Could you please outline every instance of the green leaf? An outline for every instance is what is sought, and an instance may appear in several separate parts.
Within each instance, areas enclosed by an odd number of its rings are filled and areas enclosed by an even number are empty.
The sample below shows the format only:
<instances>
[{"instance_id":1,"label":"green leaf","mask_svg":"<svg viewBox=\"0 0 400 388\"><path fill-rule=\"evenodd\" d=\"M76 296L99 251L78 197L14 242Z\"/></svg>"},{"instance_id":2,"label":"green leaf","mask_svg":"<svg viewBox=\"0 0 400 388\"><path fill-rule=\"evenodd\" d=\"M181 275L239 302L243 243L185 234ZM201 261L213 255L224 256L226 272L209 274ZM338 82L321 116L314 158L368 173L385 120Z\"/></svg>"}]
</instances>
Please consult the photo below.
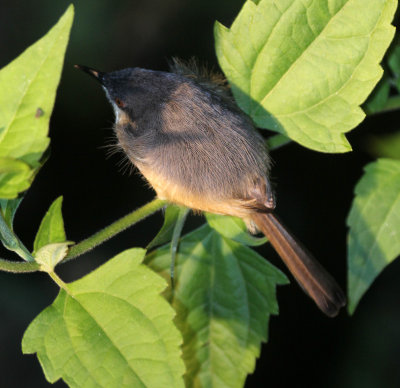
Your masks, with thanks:
<instances>
[{"instance_id":1,"label":"green leaf","mask_svg":"<svg viewBox=\"0 0 400 388\"><path fill-rule=\"evenodd\" d=\"M7 224L2 216L0 218L0 238L4 246L8 249L14 251L18 249L19 247L19 240L12 230Z\"/></svg>"},{"instance_id":2,"label":"green leaf","mask_svg":"<svg viewBox=\"0 0 400 388\"><path fill-rule=\"evenodd\" d=\"M276 285L286 283L287 279L282 273L251 249L238 243L223 237L206 224L181 239L178 251L174 292L168 296L177 314L175 321L184 338L183 355L187 370L185 377L186 387L243 387L247 374L254 370L256 358L260 355L261 343L267 341L268 323L270 315L279 313L276 298ZM169 244L154 251L147 256L146 263L170 281L169 267L171 258Z\"/></svg>"},{"instance_id":3,"label":"green leaf","mask_svg":"<svg viewBox=\"0 0 400 388\"><path fill-rule=\"evenodd\" d=\"M10 199L15 198L18 193L24 191L29 188L31 183L34 170L26 163L24 161L7 157L0 157L0 198Z\"/></svg>"},{"instance_id":4,"label":"green leaf","mask_svg":"<svg viewBox=\"0 0 400 388\"><path fill-rule=\"evenodd\" d=\"M19 205L23 198L18 198L20 199L8 200L4 199L0 200L0 239L3 245L8 249L15 252L22 258L27 261L34 261L34 259L30 253L14 232L13 227L13 221L15 213Z\"/></svg>"},{"instance_id":5,"label":"green leaf","mask_svg":"<svg viewBox=\"0 0 400 388\"><path fill-rule=\"evenodd\" d=\"M62 216L62 205L63 197L61 196L54 201L45 215L41 223L38 231L35 238L34 245L34 255L39 249L48 244L66 242L66 236L64 228L64 224Z\"/></svg>"},{"instance_id":6,"label":"green leaf","mask_svg":"<svg viewBox=\"0 0 400 388\"><path fill-rule=\"evenodd\" d=\"M389 78L384 76L379 82L373 92L369 97L364 106L366 113L369 114L377 113L385 109L387 102L389 98L390 90L390 82Z\"/></svg>"},{"instance_id":7,"label":"green leaf","mask_svg":"<svg viewBox=\"0 0 400 388\"><path fill-rule=\"evenodd\" d=\"M290 143L291 141L289 138L284 135L280 134L276 134L272 136L270 136L267 140L267 147L270 151L275 150L281 147Z\"/></svg>"},{"instance_id":8,"label":"green leaf","mask_svg":"<svg viewBox=\"0 0 400 388\"><path fill-rule=\"evenodd\" d=\"M257 237L253 236L249 233L245 224L243 220L239 218L230 216L223 216L210 213L205 213L208 224L219 233L223 236L235 241L250 246L258 246L263 244L267 242L267 239L264 237Z\"/></svg>"},{"instance_id":9,"label":"green leaf","mask_svg":"<svg viewBox=\"0 0 400 388\"><path fill-rule=\"evenodd\" d=\"M388 63L389 67L394 75L398 77L400 77L400 45L396 45L393 49L390 54L388 59Z\"/></svg>"},{"instance_id":10,"label":"green leaf","mask_svg":"<svg viewBox=\"0 0 400 388\"><path fill-rule=\"evenodd\" d=\"M0 203L1 215L9 228L13 231L13 223L15 214L19 206L23 199L23 197L20 198L12 199L11 200L7 199L0 199Z\"/></svg>"},{"instance_id":11,"label":"green leaf","mask_svg":"<svg viewBox=\"0 0 400 388\"><path fill-rule=\"evenodd\" d=\"M248 0L229 29L217 22L215 27L216 51L220 65L231 85L234 96L238 104L253 120L257 126L274 130L283 134L311 149L326 152L347 152L351 148L344 134L359 124L366 117L360 107L381 77L383 72L379 64L396 31L391 23L397 4L397 0L369 0L367 7L364 0L279 0L262 0L257 3Z\"/></svg>"},{"instance_id":12,"label":"green leaf","mask_svg":"<svg viewBox=\"0 0 400 388\"><path fill-rule=\"evenodd\" d=\"M48 273L52 272L57 265L59 263L65 258L68 252L68 245L74 244L71 242L63 242L61 243L52 243L44 246L39 249L35 255L35 260L40 266L40 270Z\"/></svg>"},{"instance_id":13,"label":"green leaf","mask_svg":"<svg viewBox=\"0 0 400 388\"><path fill-rule=\"evenodd\" d=\"M378 136L371 136L368 142L368 148L371 153L375 156L379 157L383 157L395 159L400 159L400 132Z\"/></svg>"},{"instance_id":14,"label":"green leaf","mask_svg":"<svg viewBox=\"0 0 400 388\"><path fill-rule=\"evenodd\" d=\"M41 39L29 48L16 59L0 71L0 196L6 198L16 197L18 193L27 189L30 185L34 175L34 170L40 167L40 160L49 143L48 132L49 122L61 73L66 48L73 17L73 6L71 5L55 26Z\"/></svg>"},{"instance_id":15,"label":"green leaf","mask_svg":"<svg viewBox=\"0 0 400 388\"><path fill-rule=\"evenodd\" d=\"M353 313L362 296L382 270L400 254L400 161L385 159L381 159L376 162L370 164L365 167L365 173L355 188L355 196L347 222L350 229L348 241L348 287L349 297L348 312Z\"/></svg>"},{"instance_id":16,"label":"green leaf","mask_svg":"<svg viewBox=\"0 0 400 388\"><path fill-rule=\"evenodd\" d=\"M53 383L61 378L71 387L83 388L90 387L175 387L183 387L184 366L181 357L181 336L173 323L174 311L160 294L166 287L165 281L148 268L141 264L145 251L141 249L130 249L118 255L96 270L83 278L67 285L66 290L62 289L53 304L44 310L30 325L24 335L22 342L23 353L37 353L38 357L48 381Z\"/></svg>"},{"instance_id":17,"label":"green leaf","mask_svg":"<svg viewBox=\"0 0 400 388\"><path fill-rule=\"evenodd\" d=\"M178 219L180 212L180 207L176 205L168 205L165 210L164 222L160 230L153 240L148 244L146 248L150 249L155 247L166 243L170 241L172 237L175 225Z\"/></svg>"},{"instance_id":18,"label":"green leaf","mask_svg":"<svg viewBox=\"0 0 400 388\"><path fill-rule=\"evenodd\" d=\"M394 47L394 48L391 52L388 59L388 64L394 76L394 82L398 92L400 92L400 46L398 45Z\"/></svg>"}]
</instances>

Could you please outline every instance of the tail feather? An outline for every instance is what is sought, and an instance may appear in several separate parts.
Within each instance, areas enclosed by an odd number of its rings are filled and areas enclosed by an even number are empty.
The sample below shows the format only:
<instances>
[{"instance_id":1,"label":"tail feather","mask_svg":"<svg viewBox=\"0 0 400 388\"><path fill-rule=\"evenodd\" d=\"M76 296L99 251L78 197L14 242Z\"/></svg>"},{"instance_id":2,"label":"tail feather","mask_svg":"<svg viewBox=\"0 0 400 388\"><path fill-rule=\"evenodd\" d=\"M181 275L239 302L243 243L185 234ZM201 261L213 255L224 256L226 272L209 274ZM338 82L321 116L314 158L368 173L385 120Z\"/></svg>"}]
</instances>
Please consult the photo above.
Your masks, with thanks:
<instances>
[{"instance_id":1,"label":"tail feather","mask_svg":"<svg viewBox=\"0 0 400 388\"><path fill-rule=\"evenodd\" d=\"M308 295L314 300L317 305L327 316L332 317L336 316L341 308L347 303L343 292L332 277L292 235L282 224L273 213L255 213L252 217L253 221L269 240L299 284Z\"/></svg>"}]
</instances>

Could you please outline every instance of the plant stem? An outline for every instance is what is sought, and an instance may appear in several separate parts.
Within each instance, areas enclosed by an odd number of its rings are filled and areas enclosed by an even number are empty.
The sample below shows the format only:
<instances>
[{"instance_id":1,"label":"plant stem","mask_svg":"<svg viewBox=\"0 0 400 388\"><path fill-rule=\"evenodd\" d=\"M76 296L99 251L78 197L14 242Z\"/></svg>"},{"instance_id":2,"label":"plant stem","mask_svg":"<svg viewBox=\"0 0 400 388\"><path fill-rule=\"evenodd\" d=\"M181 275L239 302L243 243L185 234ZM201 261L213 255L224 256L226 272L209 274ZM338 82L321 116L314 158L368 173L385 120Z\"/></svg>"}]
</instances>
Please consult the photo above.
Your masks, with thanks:
<instances>
[{"instance_id":1,"label":"plant stem","mask_svg":"<svg viewBox=\"0 0 400 388\"><path fill-rule=\"evenodd\" d=\"M96 233L90 237L71 247L67 256L62 262L63 263L79 256L91 250L102 243L143 219L164 207L167 201L156 199L123 217Z\"/></svg>"},{"instance_id":2,"label":"plant stem","mask_svg":"<svg viewBox=\"0 0 400 388\"><path fill-rule=\"evenodd\" d=\"M68 288L65 282L62 281L54 271L47 272L49 275L58 286L63 289L68 293Z\"/></svg>"},{"instance_id":3,"label":"plant stem","mask_svg":"<svg viewBox=\"0 0 400 388\"><path fill-rule=\"evenodd\" d=\"M0 260L0 270L3 271L15 273L24 273L35 272L39 270L39 264L35 262L22 262L12 261L1 259Z\"/></svg>"},{"instance_id":4,"label":"plant stem","mask_svg":"<svg viewBox=\"0 0 400 388\"><path fill-rule=\"evenodd\" d=\"M183 228L186 218L189 212L188 208L183 207L180 208L178 218L173 231L173 235L171 241L171 246L170 250L171 254L171 264L170 269L171 283L172 289L174 285L174 280L175 260L178 249L178 245L179 241Z\"/></svg>"}]
</instances>

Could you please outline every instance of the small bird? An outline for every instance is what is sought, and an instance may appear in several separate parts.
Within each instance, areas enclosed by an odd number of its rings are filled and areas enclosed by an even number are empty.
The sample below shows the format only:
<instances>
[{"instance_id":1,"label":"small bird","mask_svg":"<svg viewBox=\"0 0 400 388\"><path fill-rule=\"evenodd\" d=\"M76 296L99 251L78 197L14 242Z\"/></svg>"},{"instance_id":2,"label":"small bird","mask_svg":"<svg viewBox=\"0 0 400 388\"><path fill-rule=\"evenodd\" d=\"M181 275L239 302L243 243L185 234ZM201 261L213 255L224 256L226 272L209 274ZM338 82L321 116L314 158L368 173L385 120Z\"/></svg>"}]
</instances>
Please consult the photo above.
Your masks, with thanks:
<instances>
[{"instance_id":1,"label":"small bird","mask_svg":"<svg viewBox=\"0 0 400 388\"><path fill-rule=\"evenodd\" d=\"M79 65L74 66L88 73L101 83L115 112L115 131L119 145L156 192L159 198L200 211L235 216L243 219L251 232L261 231L268 239L302 288L326 315L334 317L346 303L344 294L333 278L327 272L282 224L274 213L275 201L269 180L270 158L264 141L248 116L236 106L222 77L209 76L175 60L170 73L139 68L131 68L110 72L103 72Z\"/></svg>"}]
</instances>

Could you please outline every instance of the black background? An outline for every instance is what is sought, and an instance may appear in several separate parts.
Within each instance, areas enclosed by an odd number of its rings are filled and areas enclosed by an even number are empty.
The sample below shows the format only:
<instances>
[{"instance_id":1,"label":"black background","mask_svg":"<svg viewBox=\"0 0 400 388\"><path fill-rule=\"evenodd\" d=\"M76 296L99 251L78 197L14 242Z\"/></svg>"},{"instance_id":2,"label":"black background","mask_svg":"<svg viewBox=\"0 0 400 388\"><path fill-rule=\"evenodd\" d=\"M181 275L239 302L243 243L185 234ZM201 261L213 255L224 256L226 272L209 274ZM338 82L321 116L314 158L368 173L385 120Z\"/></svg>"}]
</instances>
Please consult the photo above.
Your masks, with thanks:
<instances>
[{"instance_id":1,"label":"black background","mask_svg":"<svg viewBox=\"0 0 400 388\"><path fill-rule=\"evenodd\" d=\"M16 217L16 232L30 248L40 221L51 202L60 195L64 196L63 211L68 240L79 241L132 210L151 200L154 194L137 175L124 173L118 165L122 157L117 155L107 158L104 145L111 142L113 115L101 89L93 80L72 68L74 63L80 63L107 71L136 66L166 71L168 58L175 56L187 59L193 56L217 68L214 51L213 24L216 19L229 26L242 5L242 0L195 0L86 1L76 0L75 20L50 128L51 156L26 195ZM254 373L247 380L246 387L400 387L400 281L400 263L395 263L381 274L352 318L343 311L336 319L325 318L295 284L279 288L280 315L271 319L268 344L264 345ZM369 135L398 130L398 113L391 113L383 116L369 117L348 136L355 151L346 154L330 155L310 151L294 143L273 152L274 165L272 176L275 183L278 201L277 211L295 233L345 288L346 281L346 216L350 208L355 184L362 174L363 165L374 159L364 151ZM58 289L45 274L19 275L0 273L0 387L48 387L36 357L22 355L20 343L24 331L33 318L55 298ZM40 0L32 1L2 0L0 4L0 67L4 66L48 31L69 4L65 1ZM162 224L162 215L158 214L142 222L76 261L60 267L59 274L66 281L77 279L121 250L134 246L145 246ZM261 247L259 252L283 269L275 253L268 247ZM189 230L203 222L201 217L191 216L185 229ZM1 257L12 258L8 252L1 251ZM61 381L56 386L66 386Z\"/></svg>"}]
</instances>

